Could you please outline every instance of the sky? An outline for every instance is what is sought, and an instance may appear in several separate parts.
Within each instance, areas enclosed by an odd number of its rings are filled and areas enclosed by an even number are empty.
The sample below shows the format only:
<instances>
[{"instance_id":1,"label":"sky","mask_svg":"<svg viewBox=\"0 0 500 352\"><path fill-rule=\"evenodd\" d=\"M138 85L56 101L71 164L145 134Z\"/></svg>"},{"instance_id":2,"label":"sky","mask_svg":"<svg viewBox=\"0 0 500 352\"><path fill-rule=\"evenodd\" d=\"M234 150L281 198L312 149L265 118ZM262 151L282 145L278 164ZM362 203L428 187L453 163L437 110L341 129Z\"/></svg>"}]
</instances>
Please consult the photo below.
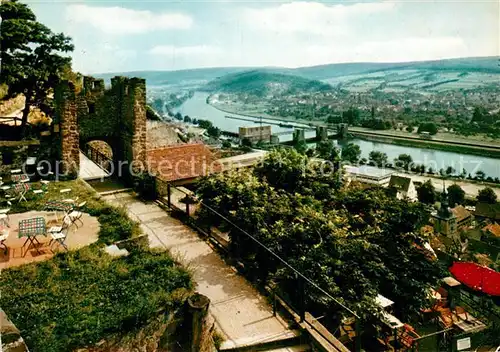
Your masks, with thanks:
<instances>
[{"instance_id":1,"label":"sky","mask_svg":"<svg viewBox=\"0 0 500 352\"><path fill-rule=\"evenodd\" d=\"M414 1L261 1L145 0L112 1L92 0L82 1L64 0L26 0L39 20L56 32L63 32L71 37L75 45L73 69L86 74L146 70L174 70L205 67L258 66L299 67L342 62L396 62L479 56L500 56L500 4L498 0Z\"/></svg>"}]
</instances>

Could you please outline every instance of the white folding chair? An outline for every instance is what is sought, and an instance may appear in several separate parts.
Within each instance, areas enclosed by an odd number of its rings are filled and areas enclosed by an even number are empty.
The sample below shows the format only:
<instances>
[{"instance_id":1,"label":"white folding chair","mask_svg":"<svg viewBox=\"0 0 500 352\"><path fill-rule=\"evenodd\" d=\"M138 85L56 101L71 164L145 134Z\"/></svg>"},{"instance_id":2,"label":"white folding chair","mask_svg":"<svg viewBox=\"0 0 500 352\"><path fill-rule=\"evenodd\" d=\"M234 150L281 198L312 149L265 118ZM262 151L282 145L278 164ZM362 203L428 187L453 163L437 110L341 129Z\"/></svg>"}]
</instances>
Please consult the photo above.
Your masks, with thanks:
<instances>
[{"instance_id":1,"label":"white folding chair","mask_svg":"<svg viewBox=\"0 0 500 352\"><path fill-rule=\"evenodd\" d=\"M83 216L82 208L86 205L86 201L84 201L76 206L68 215L71 220L71 223L76 225L75 226L78 228L80 227L76 224L77 220L83 227L83 222L81 219Z\"/></svg>"},{"instance_id":2,"label":"white folding chair","mask_svg":"<svg viewBox=\"0 0 500 352\"><path fill-rule=\"evenodd\" d=\"M47 231L50 235L51 239L49 243L51 250L53 250L53 248L54 244L58 244L63 247L68 251L68 247L65 243L69 229L71 225L71 221L69 217L65 216L63 220L63 222L62 226L58 227L56 226L52 227Z\"/></svg>"},{"instance_id":3,"label":"white folding chair","mask_svg":"<svg viewBox=\"0 0 500 352\"><path fill-rule=\"evenodd\" d=\"M31 185L27 183L22 183L24 184L19 184L24 186L19 190L19 202L23 201L27 202L26 195L31 189Z\"/></svg>"},{"instance_id":4,"label":"white folding chair","mask_svg":"<svg viewBox=\"0 0 500 352\"><path fill-rule=\"evenodd\" d=\"M10 233L10 231L6 229L2 229L4 230L0 230L0 246L4 248L4 254L7 254L8 250L8 248L5 243L5 242L8 238Z\"/></svg>"}]
</instances>

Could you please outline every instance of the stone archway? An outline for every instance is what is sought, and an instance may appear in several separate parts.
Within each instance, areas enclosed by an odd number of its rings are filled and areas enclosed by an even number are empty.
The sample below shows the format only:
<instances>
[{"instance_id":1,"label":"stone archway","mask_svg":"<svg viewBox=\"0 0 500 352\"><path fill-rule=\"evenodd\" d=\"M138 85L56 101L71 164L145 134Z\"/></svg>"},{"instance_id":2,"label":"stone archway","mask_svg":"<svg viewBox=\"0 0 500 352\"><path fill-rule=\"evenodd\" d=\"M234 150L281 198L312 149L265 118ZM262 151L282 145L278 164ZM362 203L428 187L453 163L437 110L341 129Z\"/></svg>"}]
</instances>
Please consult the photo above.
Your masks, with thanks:
<instances>
[{"instance_id":1,"label":"stone archway","mask_svg":"<svg viewBox=\"0 0 500 352\"><path fill-rule=\"evenodd\" d=\"M77 177L79 169L79 157L80 149L90 140L103 140L109 144L113 150L113 160L115 165L120 165L119 171L120 177L129 178L131 172L140 172L146 168L146 83L144 79L138 78L127 78L118 76L111 79L111 88L107 91L104 86L104 80L90 77L83 77L83 87L78 93L73 83L66 81L62 82L58 87L55 94L56 112L53 126L56 143L60 146L56 158L62 162L62 172Z\"/></svg>"},{"instance_id":2,"label":"stone archway","mask_svg":"<svg viewBox=\"0 0 500 352\"><path fill-rule=\"evenodd\" d=\"M109 141L101 140L103 139L97 140L98 139L85 142L80 141L80 148L85 155L96 164L108 172L110 176L114 174L115 169L114 156L113 148Z\"/></svg>"}]
</instances>

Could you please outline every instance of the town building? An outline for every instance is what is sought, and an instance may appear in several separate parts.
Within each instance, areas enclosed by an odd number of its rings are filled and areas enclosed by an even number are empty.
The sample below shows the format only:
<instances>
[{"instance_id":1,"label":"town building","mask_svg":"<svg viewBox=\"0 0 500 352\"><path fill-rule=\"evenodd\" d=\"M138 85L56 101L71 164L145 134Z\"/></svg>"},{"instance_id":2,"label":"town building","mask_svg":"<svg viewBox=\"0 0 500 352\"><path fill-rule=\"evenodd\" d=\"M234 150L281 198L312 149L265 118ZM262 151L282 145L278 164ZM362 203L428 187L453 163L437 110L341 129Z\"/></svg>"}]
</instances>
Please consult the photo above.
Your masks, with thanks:
<instances>
[{"instance_id":1,"label":"town building","mask_svg":"<svg viewBox=\"0 0 500 352\"><path fill-rule=\"evenodd\" d=\"M441 204L439 210L435 213L431 214L433 219L434 227L435 232L457 240L460 240L458 236L457 225L457 218L450 208L449 209L448 196L445 188L443 185L443 191L441 197Z\"/></svg>"},{"instance_id":2,"label":"town building","mask_svg":"<svg viewBox=\"0 0 500 352\"><path fill-rule=\"evenodd\" d=\"M450 209L446 199L446 202L441 201L441 206L437 213L432 214L434 221L434 228L436 233L439 233L451 238L459 240L459 233L468 229L472 226L473 218L472 214L461 205Z\"/></svg>"},{"instance_id":3,"label":"town building","mask_svg":"<svg viewBox=\"0 0 500 352\"><path fill-rule=\"evenodd\" d=\"M481 229L481 240L490 243L494 245L500 245L500 225L497 223L492 223L485 226Z\"/></svg>"},{"instance_id":4,"label":"town building","mask_svg":"<svg viewBox=\"0 0 500 352\"><path fill-rule=\"evenodd\" d=\"M461 205L459 205L455 207L451 209L451 210L455 217L456 218L457 228L458 231L468 229L471 225L472 227L473 218L472 214L466 209Z\"/></svg>"},{"instance_id":5,"label":"town building","mask_svg":"<svg viewBox=\"0 0 500 352\"><path fill-rule=\"evenodd\" d=\"M175 185L180 185L192 183L200 177L208 175L212 173L221 171L221 166L217 161L215 156L207 146L201 143L194 144L183 144L148 150L147 155L148 170L152 173L159 179L166 182L170 182Z\"/></svg>"},{"instance_id":6,"label":"town building","mask_svg":"<svg viewBox=\"0 0 500 352\"><path fill-rule=\"evenodd\" d=\"M239 136L240 140L246 139L253 143L261 141L266 142L270 142L272 134L270 125L266 126L261 126L243 127L239 127Z\"/></svg>"},{"instance_id":7,"label":"town building","mask_svg":"<svg viewBox=\"0 0 500 352\"><path fill-rule=\"evenodd\" d=\"M474 213L475 218L480 221L500 221L500 203L491 204L489 203L478 202L476 205Z\"/></svg>"},{"instance_id":8,"label":"town building","mask_svg":"<svg viewBox=\"0 0 500 352\"><path fill-rule=\"evenodd\" d=\"M387 187L389 185L391 177L395 172L392 170L379 168L365 165L358 167L347 165L345 169L348 182L355 181L363 183L378 185L383 187Z\"/></svg>"},{"instance_id":9,"label":"town building","mask_svg":"<svg viewBox=\"0 0 500 352\"><path fill-rule=\"evenodd\" d=\"M396 197L399 199L409 199L413 201L417 199L417 193L416 188L411 178L409 177L400 176L396 175L392 175L389 183L388 187L396 191Z\"/></svg>"}]
</instances>

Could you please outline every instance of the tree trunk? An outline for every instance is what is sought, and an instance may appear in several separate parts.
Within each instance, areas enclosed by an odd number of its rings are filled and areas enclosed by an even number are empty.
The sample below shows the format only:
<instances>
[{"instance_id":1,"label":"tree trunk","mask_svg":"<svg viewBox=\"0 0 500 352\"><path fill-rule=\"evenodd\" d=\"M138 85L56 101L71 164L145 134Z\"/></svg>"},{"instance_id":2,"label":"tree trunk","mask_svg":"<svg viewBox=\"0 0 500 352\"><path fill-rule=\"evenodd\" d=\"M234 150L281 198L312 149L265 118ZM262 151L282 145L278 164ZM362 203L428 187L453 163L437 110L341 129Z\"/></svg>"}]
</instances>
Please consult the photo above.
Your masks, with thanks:
<instances>
[{"instance_id":1,"label":"tree trunk","mask_svg":"<svg viewBox=\"0 0 500 352\"><path fill-rule=\"evenodd\" d=\"M22 138L25 138L27 131L28 116L30 111L32 94L33 93L29 92L26 95L25 106L23 110L21 126L22 130L21 135Z\"/></svg>"}]
</instances>

